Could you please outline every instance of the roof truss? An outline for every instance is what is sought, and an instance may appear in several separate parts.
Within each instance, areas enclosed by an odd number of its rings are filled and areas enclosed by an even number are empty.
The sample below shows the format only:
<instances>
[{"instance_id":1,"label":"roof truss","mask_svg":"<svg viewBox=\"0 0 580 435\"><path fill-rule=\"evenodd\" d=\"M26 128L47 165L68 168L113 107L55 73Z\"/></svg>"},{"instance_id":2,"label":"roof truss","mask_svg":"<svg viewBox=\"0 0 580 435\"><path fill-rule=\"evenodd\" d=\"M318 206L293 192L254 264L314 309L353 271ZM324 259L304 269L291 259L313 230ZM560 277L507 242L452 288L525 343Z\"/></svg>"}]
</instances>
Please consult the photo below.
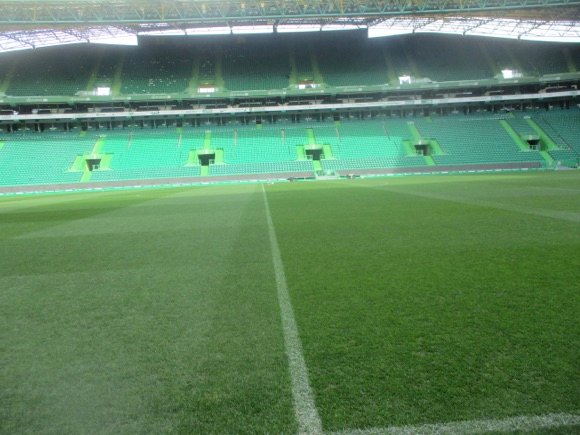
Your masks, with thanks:
<instances>
[{"instance_id":1,"label":"roof truss","mask_svg":"<svg viewBox=\"0 0 580 435\"><path fill-rule=\"evenodd\" d=\"M211 0L99 0L0 0L0 26L32 26L62 24L77 24L90 25L144 23L200 23L247 21L257 20L320 19L358 17L373 19L404 15L456 14L460 15L496 11L520 11L533 10L537 13L557 7L570 7L569 11L577 16L580 4L580 0L247 0L243 1Z\"/></svg>"}]
</instances>

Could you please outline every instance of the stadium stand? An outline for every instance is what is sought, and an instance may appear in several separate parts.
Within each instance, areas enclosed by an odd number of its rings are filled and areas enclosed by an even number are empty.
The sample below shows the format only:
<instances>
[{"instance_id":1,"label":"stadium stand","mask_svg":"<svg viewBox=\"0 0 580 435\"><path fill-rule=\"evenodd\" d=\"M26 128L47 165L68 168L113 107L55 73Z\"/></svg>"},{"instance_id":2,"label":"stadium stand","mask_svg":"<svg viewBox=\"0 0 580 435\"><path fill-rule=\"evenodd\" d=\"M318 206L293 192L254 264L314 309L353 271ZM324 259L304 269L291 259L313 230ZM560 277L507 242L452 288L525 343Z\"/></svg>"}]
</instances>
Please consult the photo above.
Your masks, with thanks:
<instances>
[{"instance_id":1,"label":"stadium stand","mask_svg":"<svg viewBox=\"0 0 580 435\"><path fill-rule=\"evenodd\" d=\"M537 133L527 120L531 118L530 116L523 117L521 116L513 117L505 119L513 129L519 134L525 136L537 136Z\"/></svg>"},{"instance_id":2,"label":"stadium stand","mask_svg":"<svg viewBox=\"0 0 580 435\"><path fill-rule=\"evenodd\" d=\"M382 45L354 38L340 45L331 41L317 46L317 57L319 61L321 72L328 86L348 86L385 84L389 82L389 77L386 62L382 52Z\"/></svg>"},{"instance_id":3,"label":"stadium stand","mask_svg":"<svg viewBox=\"0 0 580 435\"><path fill-rule=\"evenodd\" d=\"M438 82L487 79L494 77L494 72L486 61L485 57L481 56L478 44L478 40L467 38L460 44L455 44L452 37L439 36L435 38L424 35L419 35L414 38L404 38L403 43L404 50L411 58L407 63L416 65L417 70L414 74L422 78L426 78Z\"/></svg>"},{"instance_id":4,"label":"stadium stand","mask_svg":"<svg viewBox=\"0 0 580 435\"><path fill-rule=\"evenodd\" d=\"M556 110L549 112L537 112L532 117L533 121L543 130L553 142L554 148L549 150L549 154L558 162L568 165L578 165L580 162L580 109L566 111Z\"/></svg>"},{"instance_id":5,"label":"stadium stand","mask_svg":"<svg viewBox=\"0 0 580 435\"><path fill-rule=\"evenodd\" d=\"M145 50L136 49L127 53L124 60L121 93L126 94L147 94L184 92L187 88L192 69L191 57L184 47L175 48L168 44L162 44L158 46L152 46Z\"/></svg>"},{"instance_id":6,"label":"stadium stand","mask_svg":"<svg viewBox=\"0 0 580 435\"><path fill-rule=\"evenodd\" d=\"M288 87L291 67L290 68L288 49L280 50L275 43L261 40L259 44L248 44L241 42L225 47L224 60L224 75L225 87L230 90L235 91L271 89L282 89Z\"/></svg>"},{"instance_id":7,"label":"stadium stand","mask_svg":"<svg viewBox=\"0 0 580 435\"><path fill-rule=\"evenodd\" d=\"M121 91L121 77L124 60L126 52L124 49L120 49L116 47L111 47L101 52L98 58L98 65L93 80L94 82L92 87L88 86L88 91L93 90L90 88L97 86L110 87L113 95L118 95Z\"/></svg>"},{"instance_id":8,"label":"stadium stand","mask_svg":"<svg viewBox=\"0 0 580 435\"><path fill-rule=\"evenodd\" d=\"M67 183L80 181L80 173L69 171L76 156L90 152L93 146L94 140L90 138L81 138L77 135L61 133L44 133L42 134L13 134L8 138L0 136L0 144L4 144L0 149L0 185L5 186Z\"/></svg>"},{"instance_id":9,"label":"stadium stand","mask_svg":"<svg viewBox=\"0 0 580 435\"><path fill-rule=\"evenodd\" d=\"M511 42L505 46L511 48L520 62L523 71L529 75L538 76L549 74L556 74L566 72L570 72L566 61L565 48L551 46L548 44L537 44L533 45L525 44L518 44Z\"/></svg>"},{"instance_id":10,"label":"stadium stand","mask_svg":"<svg viewBox=\"0 0 580 435\"><path fill-rule=\"evenodd\" d=\"M202 49L196 53L197 71L196 80L197 78L196 85L216 85L217 81L217 62L216 53L206 49Z\"/></svg>"},{"instance_id":11,"label":"stadium stand","mask_svg":"<svg viewBox=\"0 0 580 435\"><path fill-rule=\"evenodd\" d=\"M110 133L105 136L101 153L111 155L110 169L93 172L91 181L133 180L138 179L171 178L177 177L196 176L200 175L199 168L185 166L188 152L180 147L178 136L175 132L169 133L163 129L154 130L144 129L136 133Z\"/></svg>"},{"instance_id":12,"label":"stadium stand","mask_svg":"<svg viewBox=\"0 0 580 435\"><path fill-rule=\"evenodd\" d=\"M467 118L450 116L438 118L420 119L416 121L417 127L424 137L435 138L441 145L444 155L434 155L433 158L437 164L445 165L462 164L480 164L506 162L542 162L542 157L539 152L530 150L526 151L521 150L502 127L498 119L491 117L479 118L471 117Z\"/></svg>"},{"instance_id":13,"label":"stadium stand","mask_svg":"<svg viewBox=\"0 0 580 435\"><path fill-rule=\"evenodd\" d=\"M83 47L75 47L65 50L58 48L48 48L41 50L36 50L30 53L18 53L10 55L10 62L14 62L15 67L12 78L6 90L6 94L18 96L74 95L78 92L86 90L89 83L90 74L95 66L95 51L87 50Z\"/></svg>"},{"instance_id":14,"label":"stadium stand","mask_svg":"<svg viewBox=\"0 0 580 435\"><path fill-rule=\"evenodd\" d=\"M580 109L527 113L458 115L438 117L344 119L339 122L332 120L254 124L235 124L223 126L208 124L198 127L184 127L134 128L83 132L27 131L0 135L0 185L5 186L114 181L257 174L269 174L298 172L314 174L317 167L326 173L363 169L410 169L433 165L449 166L527 163L545 167L548 163L540 150L525 149L515 141L501 123L506 121L518 135L538 135L528 120L533 120L550 142L549 154L557 161L577 164L580 157ZM303 151L308 144L323 150L320 161L312 161ZM433 141L437 144L428 157L416 153L415 143L429 144ZM203 149L216 155L205 168L196 154ZM102 159L103 164L91 172L84 161L90 158Z\"/></svg>"},{"instance_id":15,"label":"stadium stand","mask_svg":"<svg viewBox=\"0 0 580 435\"><path fill-rule=\"evenodd\" d=\"M429 89L429 98L455 98L455 81L475 83L500 76L503 68L518 70L525 78L535 77L533 92L543 95L550 91L539 78L543 75L575 73L580 55L580 46L500 40L444 35L408 35L372 40L362 33L320 32L315 39L308 35L255 35L189 38L142 38L138 47L110 47L94 46L58 47L6 54L0 66L0 97L21 96L36 101L52 96L89 96L96 87L110 87L113 98L104 105L83 106L86 121L79 120L51 122L13 122L14 106L7 102L3 109L5 117L0 135L0 186L191 178L298 173L309 177L338 174L358 170L418 170L429 167L459 167L467 165L518 165L530 167L578 166L580 153L580 110L568 101L559 107L573 107L566 110L539 110L539 102L523 111L508 107L463 107L459 110L409 106L409 110L387 108L309 113L308 104L390 102L393 97L401 107L423 97L420 90L399 94L401 76L410 75L420 83L415 89ZM204 111L192 118L140 113L153 107L155 111L171 107ZM73 107L65 98L41 110L56 118ZM381 90L357 94L350 87L379 86ZM255 105L281 107L279 112L254 112ZM488 97L488 82L479 86L479 96ZM103 112L122 110L122 121ZM264 91L267 98L252 99L255 90ZM298 105L298 112L285 113L289 105ZM296 92L300 84L307 88L302 95ZM26 110L41 115L40 108ZM211 95L212 91L221 93L220 99ZM447 81L444 92L437 87ZM525 86L512 92L527 92ZM224 112L206 114L215 108ZM577 83L565 89L576 90ZM493 90L502 94L504 87Z\"/></svg>"},{"instance_id":16,"label":"stadium stand","mask_svg":"<svg viewBox=\"0 0 580 435\"><path fill-rule=\"evenodd\" d=\"M561 111L560 110L537 112L532 117L556 143L559 146L564 149L571 149L580 154L580 109Z\"/></svg>"},{"instance_id":17,"label":"stadium stand","mask_svg":"<svg viewBox=\"0 0 580 435\"><path fill-rule=\"evenodd\" d=\"M577 67L574 60L580 57L579 46L563 47L550 43L538 43L519 41L497 41L473 37L458 38L450 35L418 35L393 37L386 40L370 40L360 35L322 35L313 40L299 35L288 36L287 40L254 36L241 39L220 38L210 41L203 39L199 43L178 39L143 41L139 47L97 47L49 48L27 53L6 54L11 67L0 67L0 91L12 96L74 95L80 91L90 91L94 84L111 85L114 94L129 95L169 93L196 93L201 85L211 85L226 91L278 90L309 81L332 87L397 84L400 76L411 75L417 80L429 80L434 82L482 80L501 76L501 70L506 68L518 71L525 76L540 76L575 72Z\"/></svg>"}]
</instances>

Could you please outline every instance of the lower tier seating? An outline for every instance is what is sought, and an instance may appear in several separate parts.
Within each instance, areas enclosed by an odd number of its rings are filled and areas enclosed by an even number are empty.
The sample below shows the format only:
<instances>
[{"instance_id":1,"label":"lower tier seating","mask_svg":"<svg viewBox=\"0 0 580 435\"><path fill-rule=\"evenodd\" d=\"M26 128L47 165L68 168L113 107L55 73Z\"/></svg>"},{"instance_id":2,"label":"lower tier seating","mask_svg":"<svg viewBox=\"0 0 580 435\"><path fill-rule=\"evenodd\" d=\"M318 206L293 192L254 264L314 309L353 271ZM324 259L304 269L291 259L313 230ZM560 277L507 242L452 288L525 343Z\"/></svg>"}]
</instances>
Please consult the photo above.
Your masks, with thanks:
<instances>
[{"instance_id":1,"label":"lower tier seating","mask_svg":"<svg viewBox=\"0 0 580 435\"><path fill-rule=\"evenodd\" d=\"M348 170L365 170L429 166L525 164L547 166L557 162L570 166L580 163L580 109L544 112L528 112L511 116L484 115L407 118L392 118L382 117L317 121L286 122L258 125L231 124L223 126L208 124L201 127L189 127L131 128L113 130L63 131L0 133L0 186L11 186L137 180L232 176L291 173L307 174L341 172ZM544 151L526 149L518 138L522 134L538 133L532 126L541 129Z\"/></svg>"}]
</instances>

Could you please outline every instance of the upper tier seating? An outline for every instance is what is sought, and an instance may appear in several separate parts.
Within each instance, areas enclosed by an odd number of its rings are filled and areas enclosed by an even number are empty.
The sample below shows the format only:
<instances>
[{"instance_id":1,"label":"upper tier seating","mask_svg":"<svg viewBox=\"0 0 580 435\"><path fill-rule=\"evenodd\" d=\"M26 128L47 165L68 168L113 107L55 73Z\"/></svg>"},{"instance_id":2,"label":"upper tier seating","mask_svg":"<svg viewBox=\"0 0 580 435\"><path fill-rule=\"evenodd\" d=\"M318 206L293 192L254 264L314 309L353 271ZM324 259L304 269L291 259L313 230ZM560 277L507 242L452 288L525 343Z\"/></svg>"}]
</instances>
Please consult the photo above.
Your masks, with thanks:
<instances>
[{"instance_id":1,"label":"upper tier seating","mask_svg":"<svg viewBox=\"0 0 580 435\"><path fill-rule=\"evenodd\" d=\"M290 68L289 59L287 50L279 50L274 44L237 44L231 47L226 47L224 55L224 79L226 88L233 91L254 90L283 89L289 86Z\"/></svg>"},{"instance_id":2,"label":"upper tier seating","mask_svg":"<svg viewBox=\"0 0 580 435\"><path fill-rule=\"evenodd\" d=\"M126 94L140 94L173 93L184 92L187 88L192 71L192 60L188 50L176 50L163 45L159 47L152 47L145 51L137 49L128 53L124 61L121 93Z\"/></svg>"},{"instance_id":3,"label":"upper tier seating","mask_svg":"<svg viewBox=\"0 0 580 435\"><path fill-rule=\"evenodd\" d=\"M438 37L432 38L425 35L419 35L418 37L404 40L402 47L409 57L408 63L416 66L417 71L410 71L413 75L439 82L467 80L477 80L491 78L495 75L485 58L482 54L476 40L464 39L456 43L452 38Z\"/></svg>"},{"instance_id":4,"label":"upper tier seating","mask_svg":"<svg viewBox=\"0 0 580 435\"><path fill-rule=\"evenodd\" d=\"M376 43L371 45L366 46L353 42L346 45L335 44L331 43L317 47L317 55L321 71L327 85L332 86L340 86L375 85L385 84L389 82L387 67L384 56L382 46Z\"/></svg>"},{"instance_id":5,"label":"upper tier seating","mask_svg":"<svg viewBox=\"0 0 580 435\"><path fill-rule=\"evenodd\" d=\"M14 62L15 69L6 90L6 95L23 96L47 96L51 95L66 96L74 95L80 91L86 91L89 83L90 76L95 66L98 55L98 51L85 46L78 47L55 47L35 50L30 52L18 53L12 53L8 55L8 62Z\"/></svg>"},{"instance_id":6,"label":"upper tier seating","mask_svg":"<svg viewBox=\"0 0 580 435\"><path fill-rule=\"evenodd\" d=\"M371 41L363 33L322 32L314 38L309 35L256 35L233 39L229 37L208 39L182 38L175 39L149 38L137 47L102 47L84 46L43 48L31 51L2 54L4 61L0 67L0 91L13 96L61 96L74 95L80 91L91 91L94 84L111 85L114 95L185 93L195 93L201 84L215 85L220 91L282 90L305 81L312 80L328 87L398 84L399 77L407 75L436 82L491 79L501 76L502 69L514 69L526 76L574 72L579 68L580 46L564 46L560 44L519 41L491 40L487 38L461 37L446 35L408 35Z\"/></svg>"}]
</instances>

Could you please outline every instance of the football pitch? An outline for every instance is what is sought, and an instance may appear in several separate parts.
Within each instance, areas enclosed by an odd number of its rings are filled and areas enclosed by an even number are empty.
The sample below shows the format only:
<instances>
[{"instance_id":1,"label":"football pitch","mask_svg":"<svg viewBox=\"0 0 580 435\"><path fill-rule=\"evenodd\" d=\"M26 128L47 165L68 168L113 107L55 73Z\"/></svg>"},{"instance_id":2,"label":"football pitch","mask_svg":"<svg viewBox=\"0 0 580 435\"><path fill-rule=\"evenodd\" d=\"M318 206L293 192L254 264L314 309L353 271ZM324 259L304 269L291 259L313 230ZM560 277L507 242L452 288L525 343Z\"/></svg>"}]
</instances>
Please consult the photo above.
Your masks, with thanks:
<instances>
[{"instance_id":1,"label":"football pitch","mask_svg":"<svg viewBox=\"0 0 580 435\"><path fill-rule=\"evenodd\" d=\"M0 433L359 433L580 433L580 171L543 173L398 177L341 181L227 185L27 196L0 197Z\"/></svg>"}]
</instances>

